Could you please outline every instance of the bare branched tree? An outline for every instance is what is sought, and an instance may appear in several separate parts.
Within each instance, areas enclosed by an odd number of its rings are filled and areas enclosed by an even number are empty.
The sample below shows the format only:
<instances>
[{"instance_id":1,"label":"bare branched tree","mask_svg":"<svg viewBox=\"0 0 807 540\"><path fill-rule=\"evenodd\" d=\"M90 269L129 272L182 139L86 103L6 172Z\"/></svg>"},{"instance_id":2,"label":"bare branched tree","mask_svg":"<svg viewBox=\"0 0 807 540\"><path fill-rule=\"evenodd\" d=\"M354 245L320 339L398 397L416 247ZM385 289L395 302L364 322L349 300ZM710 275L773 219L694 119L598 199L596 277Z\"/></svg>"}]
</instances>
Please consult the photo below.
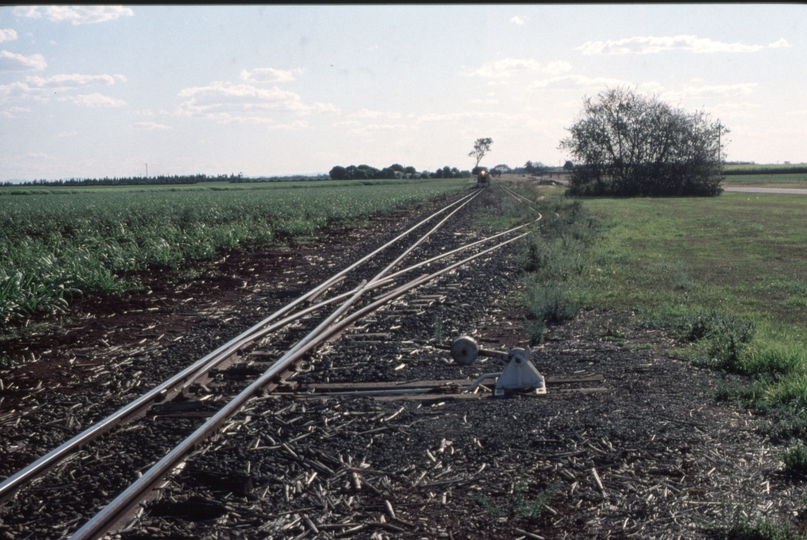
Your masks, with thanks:
<instances>
[{"instance_id":1,"label":"bare branched tree","mask_svg":"<svg viewBox=\"0 0 807 540\"><path fill-rule=\"evenodd\" d=\"M469 157L474 157L476 160L476 167L478 167L481 160L490 150L492 143L492 138L480 138L475 141L474 146L474 150L469 153Z\"/></svg>"}]
</instances>

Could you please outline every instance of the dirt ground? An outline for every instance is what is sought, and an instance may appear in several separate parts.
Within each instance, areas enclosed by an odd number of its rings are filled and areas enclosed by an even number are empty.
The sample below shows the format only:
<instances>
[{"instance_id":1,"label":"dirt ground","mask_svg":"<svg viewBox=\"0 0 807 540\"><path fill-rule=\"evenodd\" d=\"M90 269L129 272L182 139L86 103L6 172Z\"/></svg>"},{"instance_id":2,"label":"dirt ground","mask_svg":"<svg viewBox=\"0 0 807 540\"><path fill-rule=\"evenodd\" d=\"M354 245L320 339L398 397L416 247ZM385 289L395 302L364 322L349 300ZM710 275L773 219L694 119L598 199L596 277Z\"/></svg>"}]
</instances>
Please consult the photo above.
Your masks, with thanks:
<instances>
[{"instance_id":1,"label":"dirt ground","mask_svg":"<svg viewBox=\"0 0 807 540\"><path fill-rule=\"evenodd\" d=\"M533 348L531 360L548 381L546 395L520 394L498 399L483 391L468 397L451 393L401 398L310 395L318 384L469 379L502 369L493 359L462 368L451 361L444 347L458 334L472 335L483 347L505 351L529 343L523 324L526 313L517 303L520 278L517 246L471 267L459 270L353 328L343 338L320 349L280 396L264 396L232 421L233 428L198 452L125 538L706 538L744 516L802 523L804 479L783 474L777 452L756 429L760 418L713 398L720 377L679 360L671 351L684 345L660 331L640 328L630 315L583 309L574 321L549 328L545 344ZM59 424L72 402L90 401L105 381L110 389L132 374L110 368L109 364L181 347L186 354L200 354L224 340L226 323L247 328L259 307L265 312L294 298L364 247L360 240L374 232L397 230L404 216L386 216L361 229L332 231L311 244L233 253L197 268L198 281L185 281L176 273L141 273L145 291L114 299L88 299L75 305L58 327L33 321L26 337L1 343L8 355L25 361L1 371L0 439L4 439L0 477L10 474L79 429ZM6 538L40 538L22 504L0 515L0 536ZM165 364L140 377L163 378L175 367ZM242 488L221 487L221 478L245 478ZM85 425L106 411L100 407L75 420ZM193 517L181 508L190 501L193 508L213 508ZM473 223L470 216L454 234L471 234Z\"/></svg>"}]
</instances>

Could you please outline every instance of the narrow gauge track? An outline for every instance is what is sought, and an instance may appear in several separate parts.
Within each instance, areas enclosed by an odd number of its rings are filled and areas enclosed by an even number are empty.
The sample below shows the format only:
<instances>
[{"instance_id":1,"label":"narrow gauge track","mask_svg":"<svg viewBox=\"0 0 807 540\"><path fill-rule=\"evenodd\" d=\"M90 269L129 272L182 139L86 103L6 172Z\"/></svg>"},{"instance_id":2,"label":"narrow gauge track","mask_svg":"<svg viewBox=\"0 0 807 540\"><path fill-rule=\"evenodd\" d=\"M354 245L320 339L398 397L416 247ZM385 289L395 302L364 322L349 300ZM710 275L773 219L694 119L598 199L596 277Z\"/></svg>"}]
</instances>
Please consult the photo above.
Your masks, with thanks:
<instances>
[{"instance_id":1,"label":"narrow gauge track","mask_svg":"<svg viewBox=\"0 0 807 540\"><path fill-rule=\"evenodd\" d=\"M260 389L278 385L271 382L280 374L290 375L287 367L328 338L333 338L361 318L412 289L515 240L524 235L523 226L492 237L469 243L458 242L457 233L441 228L456 212L463 211L481 192L461 198L418 224L337 274L298 299L225 344L132 403L91 427L31 465L0 484L0 497L7 499L33 479L51 468L59 466L77 450L90 444L97 445L95 456L99 461L102 453L107 459L116 453L116 449L104 449L99 441L91 442L116 427L129 423L122 432L135 432L139 429L135 421L157 402L166 402L200 387L207 389L200 381L209 380L209 371L223 368L250 354L251 347L260 342L264 347L270 339L276 350L281 343L296 343L260 377L251 384L163 459L158 466L148 470L141 479L75 534L75 538L97 537L103 533L189 453L216 430ZM474 249L476 253L433 273L422 275L403 286L396 280L410 272L435 265L443 259ZM430 237L430 252L443 251L394 274L392 269ZM425 235L419 237L402 253L396 254L387 248L413 235L415 230L437 220L442 219ZM375 289L382 294L337 325L333 325L361 295ZM315 319L311 314L345 298L343 305L311 331ZM372 278L356 283L361 276L350 278L347 273L363 264ZM336 294L328 300L314 303L329 290ZM76 518L66 524L63 533L79 523L81 518ZM203 399L188 407L177 407L185 410L213 400ZM95 487L101 497L109 497L109 491ZM40 491L48 490L43 479L36 488ZM299 308L307 303L307 307L290 316L294 308ZM95 498L91 506L96 507L103 500ZM192 431L192 426L186 425L180 431ZM40 512L48 514L43 504ZM491 239L498 242L489 248ZM501 240L506 235L512 236L507 240ZM434 249L439 242L441 250Z\"/></svg>"}]
</instances>

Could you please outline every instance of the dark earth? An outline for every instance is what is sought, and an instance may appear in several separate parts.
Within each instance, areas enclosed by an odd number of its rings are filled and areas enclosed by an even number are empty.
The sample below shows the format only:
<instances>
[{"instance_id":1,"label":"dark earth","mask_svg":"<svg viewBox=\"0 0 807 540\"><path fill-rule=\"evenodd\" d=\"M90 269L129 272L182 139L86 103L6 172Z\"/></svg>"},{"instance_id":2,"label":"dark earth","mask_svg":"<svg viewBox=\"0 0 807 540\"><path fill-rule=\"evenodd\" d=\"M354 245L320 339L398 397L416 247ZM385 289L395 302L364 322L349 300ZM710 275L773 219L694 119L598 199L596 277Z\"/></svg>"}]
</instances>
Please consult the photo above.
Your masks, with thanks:
<instances>
[{"instance_id":1,"label":"dark earth","mask_svg":"<svg viewBox=\"0 0 807 540\"><path fill-rule=\"evenodd\" d=\"M195 452L120 538L708 538L739 520L765 517L800 525L804 478L784 473L777 449L759 432L760 417L714 398L721 377L681 360L674 350L686 346L660 330L643 329L630 314L585 309L571 322L548 328L545 344L532 348L532 363L549 379L547 395L519 394L494 399L489 392L388 397L314 396L317 384L471 379L503 368L494 358L465 367L452 363L446 347L459 335L471 335L485 348L505 351L529 344L518 294L523 283L517 244L455 271L368 317L309 357L280 392L256 397L219 436ZM376 217L356 228L342 222L314 239L279 247L247 249L183 270L138 273L145 290L111 298L86 298L74 303L63 318L32 320L0 345L16 365L0 370L0 478L4 478L135 397L325 279L426 212L422 209ZM107 437L119 450L88 447L0 508L0 539L66 538L123 488L109 468L129 482L175 444L154 435L159 428L186 435L205 419L179 415L155 417ZM444 234L473 239L479 233L473 213L499 204L491 192ZM214 377L220 389L244 374L232 368ZM260 344L246 360L260 360L276 351L270 342ZM554 383L552 378L588 377L588 382ZM81 482L94 486L88 496L72 491ZM143 447L143 456L122 450L136 445ZM89 498L74 508L70 501Z\"/></svg>"}]
</instances>

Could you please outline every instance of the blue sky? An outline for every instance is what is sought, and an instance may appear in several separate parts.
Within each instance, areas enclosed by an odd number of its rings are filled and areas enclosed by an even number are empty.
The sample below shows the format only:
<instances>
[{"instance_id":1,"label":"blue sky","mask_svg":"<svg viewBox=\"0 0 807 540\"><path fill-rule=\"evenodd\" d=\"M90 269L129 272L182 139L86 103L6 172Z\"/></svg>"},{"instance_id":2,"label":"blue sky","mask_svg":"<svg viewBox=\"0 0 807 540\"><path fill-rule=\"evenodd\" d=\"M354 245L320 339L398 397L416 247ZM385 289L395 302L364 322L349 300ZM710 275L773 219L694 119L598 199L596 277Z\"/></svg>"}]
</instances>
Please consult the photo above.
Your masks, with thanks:
<instances>
[{"instance_id":1,"label":"blue sky","mask_svg":"<svg viewBox=\"0 0 807 540\"><path fill-rule=\"evenodd\" d=\"M529 160L558 165L568 157L557 148L578 115L584 98L621 84L689 111L705 110L731 129L726 148L730 160L807 163L807 6L792 4L689 5L265 6L25 6L0 8L0 180L143 175L148 162L148 174L243 174L247 176L325 173L333 166L366 163L380 168L395 162L430 170L446 165L469 169L475 164L468 155L476 138L489 137L495 142L482 164L520 166Z\"/></svg>"}]
</instances>

